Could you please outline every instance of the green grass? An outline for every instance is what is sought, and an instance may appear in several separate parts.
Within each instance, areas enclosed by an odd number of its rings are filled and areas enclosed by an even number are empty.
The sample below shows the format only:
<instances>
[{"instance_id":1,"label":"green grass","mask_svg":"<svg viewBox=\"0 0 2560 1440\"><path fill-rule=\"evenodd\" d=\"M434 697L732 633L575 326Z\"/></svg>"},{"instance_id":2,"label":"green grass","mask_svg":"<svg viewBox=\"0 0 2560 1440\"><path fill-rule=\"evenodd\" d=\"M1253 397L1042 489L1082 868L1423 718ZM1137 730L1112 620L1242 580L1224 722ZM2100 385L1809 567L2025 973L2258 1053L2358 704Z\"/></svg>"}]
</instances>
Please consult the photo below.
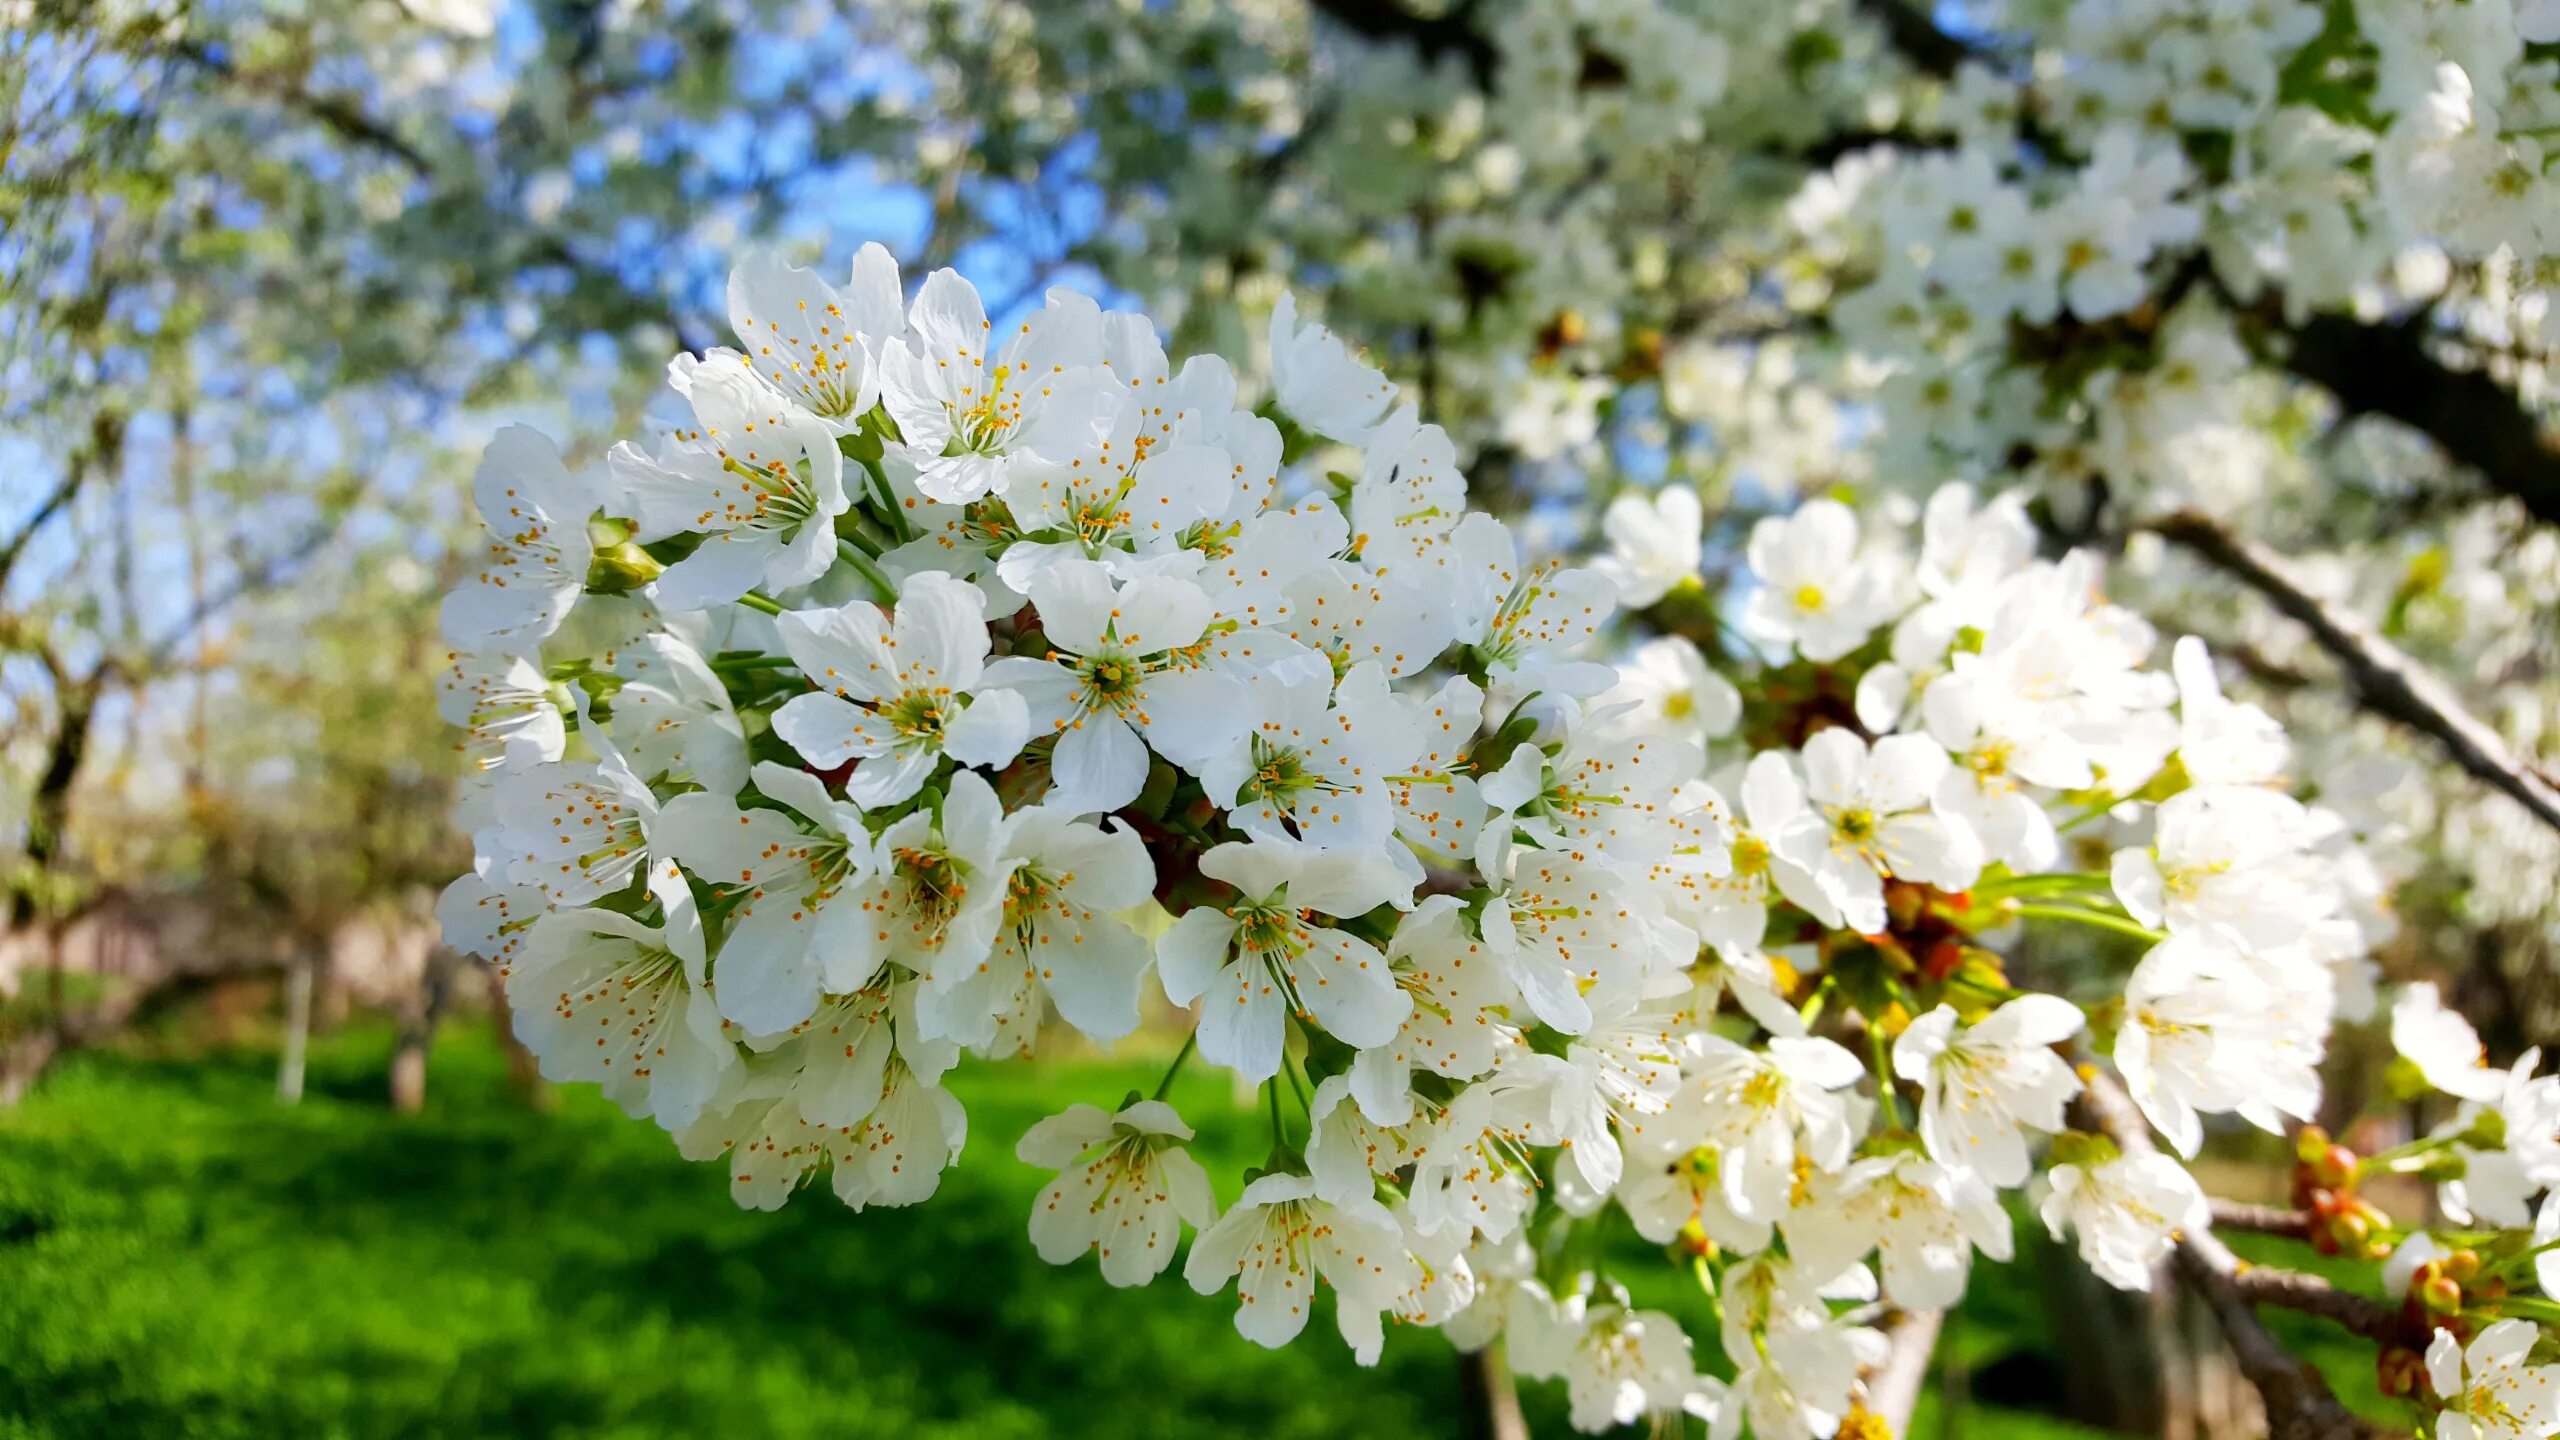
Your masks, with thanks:
<instances>
[{"instance_id":1,"label":"green grass","mask_svg":"<svg viewBox=\"0 0 2560 1440\"><path fill-rule=\"evenodd\" d=\"M387 1037L361 1030L316 1046L307 1101L279 1107L267 1054L90 1054L65 1063L19 1111L0 1113L0 1437L208 1436L689 1435L943 1437L1454 1436L1456 1370L1437 1336L1396 1331L1378 1368L1356 1368L1321 1314L1300 1343L1276 1354L1246 1344L1230 1329L1232 1295L1204 1301L1169 1274L1144 1291L1112 1290L1085 1264L1055 1270L1031 1254L1023 1222L1042 1176L1010 1158L1011 1137L1049 1110L1152 1086L1162 1060L964 1067L955 1081L973 1116L971 1145L934 1200L913 1210L850 1214L821 1188L769 1216L735 1210L717 1167L683 1163L659 1133L575 1088L547 1115L516 1102L485 1026L450 1031L436 1058L427 1114L399 1118L380 1105ZM1950 1334L1976 1372L2041 1343L2031 1286L1981 1282ZM1264 1139L1214 1079L1189 1076L1176 1098L1202 1127L1212 1173L1237 1174ZM2092 1433L1974 1404L1963 1415L1966 1436L2072 1436ZM1630 1245L1641 1300L1698 1310L1697 1295ZM1537 1435L1567 1434L1557 1388L1531 1385L1525 1398Z\"/></svg>"},{"instance_id":2,"label":"green grass","mask_svg":"<svg viewBox=\"0 0 2560 1440\"><path fill-rule=\"evenodd\" d=\"M19 977L19 990L14 994L0 994L0 1043L38 1029L51 1020L57 1008L76 1015L94 1004L108 992L107 982L97 975L84 972L69 972L57 976L51 971L30 970Z\"/></svg>"}]
</instances>

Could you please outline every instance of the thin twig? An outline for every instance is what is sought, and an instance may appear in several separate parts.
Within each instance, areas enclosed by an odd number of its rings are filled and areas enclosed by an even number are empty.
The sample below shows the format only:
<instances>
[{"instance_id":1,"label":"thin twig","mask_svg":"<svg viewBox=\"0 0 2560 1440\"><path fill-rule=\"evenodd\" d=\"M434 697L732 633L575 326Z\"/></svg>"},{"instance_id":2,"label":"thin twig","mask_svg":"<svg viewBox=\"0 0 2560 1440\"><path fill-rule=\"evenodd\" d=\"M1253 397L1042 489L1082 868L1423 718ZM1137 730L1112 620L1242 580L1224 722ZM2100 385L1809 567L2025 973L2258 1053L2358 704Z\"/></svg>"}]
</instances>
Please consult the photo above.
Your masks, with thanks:
<instances>
[{"instance_id":1,"label":"thin twig","mask_svg":"<svg viewBox=\"0 0 2560 1440\"><path fill-rule=\"evenodd\" d=\"M2388 1315L2378 1303L2332 1290L2315 1277L2300 1276L2284 1282L2282 1271L2251 1269L2208 1228L2178 1235L2175 1255L2179 1274L2212 1308L2241 1370L2261 1394L2271 1440L2346 1440L2397 1435L2400 1431L2356 1416L2340 1403L2316 1368L2285 1349L2259 1321L2254 1306L2261 1303L2288 1304L2310 1293L2309 1286L2328 1293L2317 1312L2347 1323L2342 1314L2355 1305ZM2092 1070L2082 1099L2100 1129L2128 1155L2156 1152L2145 1119L2111 1073ZM2350 1327L2369 1334L2360 1323Z\"/></svg>"},{"instance_id":2,"label":"thin twig","mask_svg":"<svg viewBox=\"0 0 2560 1440\"><path fill-rule=\"evenodd\" d=\"M2212 1222L2218 1231L2258 1233L2305 1239L2309 1232L2309 1215L2299 1210L2215 1199L2211 1203Z\"/></svg>"},{"instance_id":3,"label":"thin twig","mask_svg":"<svg viewBox=\"0 0 2560 1440\"><path fill-rule=\"evenodd\" d=\"M2339 1289L2320 1277L2272 1266L2253 1266L2234 1257L2239 1268L2227 1277L2236 1293L2252 1305L2272 1305L2316 1316L2369 1339L2390 1343L2402 1339L2407 1331L2401 1313L2370 1298Z\"/></svg>"},{"instance_id":4,"label":"thin twig","mask_svg":"<svg viewBox=\"0 0 2560 1440\"><path fill-rule=\"evenodd\" d=\"M59 512L67 506L86 480L87 468L84 457L75 456L67 465L61 478L24 523L0 550L0 586L4 586L35 535Z\"/></svg>"},{"instance_id":5,"label":"thin twig","mask_svg":"<svg viewBox=\"0 0 2560 1440\"><path fill-rule=\"evenodd\" d=\"M2357 614L2322 600L2296 579L2289 563L2265 546L2239 536L2201 513L2185 511L2149 523L2149 528L2258 592L2281 613L2303 625L2339 666L2362 704L2369 710L2436 740L2461 769L2522 805L2544 823L2560 830L2560 789L2514 754L2492 727L2471 714L2451 687L2395 647Z\"/></svg>"},{"instance_id":6,"label":"thin twig","mask_svg":"<svg viewBox=\"0 0 2560 1440\"><path fill-rule=\"evenodd\" d=\"M202 41L190 38L171 42L166 54L224 82L270 98L286 109L325 126L345 139L397 161L417 175L427 176L434 167L424 153L366 114L351 97L313 93L285 77L239 68L225 53Z\"/></svg>"}]
</instances>

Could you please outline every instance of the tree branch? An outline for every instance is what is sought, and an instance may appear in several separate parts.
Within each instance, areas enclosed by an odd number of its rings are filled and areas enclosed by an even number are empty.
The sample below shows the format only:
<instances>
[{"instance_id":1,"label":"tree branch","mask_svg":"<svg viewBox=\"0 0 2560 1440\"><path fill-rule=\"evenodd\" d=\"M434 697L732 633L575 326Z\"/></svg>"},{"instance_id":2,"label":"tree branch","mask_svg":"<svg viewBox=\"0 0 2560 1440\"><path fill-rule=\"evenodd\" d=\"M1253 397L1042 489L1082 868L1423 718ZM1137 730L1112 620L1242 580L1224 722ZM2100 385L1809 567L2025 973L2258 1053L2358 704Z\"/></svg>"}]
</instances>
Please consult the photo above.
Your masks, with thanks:
<instances>
[{"instance_id":1,"label":"tree branch","mask_svg":"<svg viewBox=\"0 0 2560 1440\"><path fill-rule=\"evenodd\" d=\"M124 415L114 408L102 409L92 417L90 442L68 455L62 477L0 551L0 593L5 593L5 586L35 535L75 498L93 469L102 466L111 469L120 464L125 427Z\"/></svg>"},{"instance_id":2,"label":"tree branch","mask_svg":"<svg viewBox=\"0 0 2560 1440\"><path fill-rule=\"evenodd\" d=\"M2271 1305L2316 1316L2366 1338L2381 1342L2399 1342L2407 1336L2401 1313L2367 1297L2338 1289L2318 1276L2281 1268L2252 1266L2233 1257L2238 1268L2226 1276L2235 1294L2252 1305Z\"/></svg>"},{"instance_id":3,"label":"tree branch","mask_svg":"<svg viewBox=\"0 0 2560 1440\"><path fill-rule=\"evenodd\" d=\"M2377 1440L2405 1432L2356 1416L2339 1402L2315 1367L2286 1350L2263 1326L2253 1309L2257 1303L2288 1303L2283 1297L2313 1285L2329 1292L2343 1311L2349 1302L2386 1315L2375 1302L2336 1292L2314 1277L2253 1270L2207 1228L2178 1235L2175 1256L2181 1276L2212 1308L2242 1372L2260 1392L2272 1440ZM2146 1121L2110 1072L2091 1071L2081 1100L2099 1128L2126 1154L2155 1153Z\"/></svg>"},{"instance_id":4,"label":"tree branch","mask_svg":"<svg viewBox=\"0 0 2560 1440\"><path fill-rule=\"evenodd\" d=\"M1498 1340L1477 1349L1459 1352L1461 1431L1470 1440L1529 1440L1529 1432L1518 1398L1517 1389Z\"/></svg>"},{"instance_id":5,"label":"tree branch","mask_svg":"<svg viewBox=\"0 0 2560 1440\"><path fill-rule=\"evenodd\" d=\"M433 166L423 153L382 124L369 117L352 98L314 93L285 77L240 69L223 50L202 40L182 38L168 44L165 53L199 71L250 92L267 96L288 111L320 124L351 142L397 161L421 178L431 173Z\"/></svg>"},{"instance_id":6,"label":"tree branch","mask_svg":"<svg viewBox=\"0 0 2560 1440\"><path fill-rule=\"evenodd\" d=\"M1857 0L1857 7L1882 26L1892 47L1916 69L1941 79L1952 78L1963 61L1971 56L1970 46L1939 28L1927 12L1901 0Z\"/></svg>"},{"instance_id":7,"label":"tree branch","mask_svg":"<svg viewBox=\"0 0 2560 1440\"><path fill-rule=\"evenodd\" d=\"M39 504L31 516L0 550L0 587L4 587L31 540L57 513L67 506L86 480L86 466L75 459L66 469L61 479Z\"/></svg>"},{"instance_id":8,"label":"tree branch","mask_svg":"<svg viewBox=\"0 0 2560 1440\"><path fill-rule=\"evenodd\" d=\"M138 661L129 667L120 666L128 680L145 679L165 665L199 628L242 599L277 588L287 577L289 571L323 547L340 531L340 521L322 520L306 528L293 542L271 555L253 569L238 575L230 584L202 598L178 622L144 650Z\"/></svg>"},{"instance_id":9,"label":"tree branch","mask_svg":"<svg viewBox=\"0 0 2560 1440\"><path fill-rule=\"evenodd\" d=\"M2295 376L2326 388L2349 414L2384 415L2429 436L2448 457L2477 471L2492 488L2514 497L2542 524L2560 524L2560 434L2546 430L2514 392L2483 371L2452 369L2429 352L2430 311L2397 323L2367 324L2343 315L2322 314L2276 332L2281 344L2271 358Z\"/></svg>"},{"instance_id":10,"label":"tree branch","mask_svg":"<svg viewBox=\"0 0 2560 1440\"><path fill-rule=\"evenodd\" d=\"M318 124L349 143L397 162L419 180L433 182L437 177L435 165L426 154L371 117L348 97L316 94L285 77L242 69L216 44L184 38L156 51L213 79L271 100L287 111ZM698 355L708 344L692 333L668 300L632 286L603 267L574 254L556 235L537 235L529 249L533 262L558 264L632 300L634 315L663 323L677 335L679 345Z\"/></svg>"},{"instance_id":11,"label":"tree branch","mask_svg":"<svg viewBox=\"0 0 2560 1440\"><path fill-rule=\"evenodd\" d=\"M2300 1239L2309 1235L2309 1219L2303 1211L2216 1199L2211 1202L2212 1221L2217 1230L2267 1234Z\"/></svg>"},{"instance_id":12,"label":"tree branch","mask_svg":"<svg viewBox=\"0 0 2560 1440\"><path fill-rule=\"evenodd\" d=\"M1355 35L1373 42L1399 41L1411 44L1427 62L1453 54L1462 60L1479 89L1490 89L1499 63L1499 48L1472 24L1473 3L1461 4L1442 16L1419 16L1388 0L1310 0L1311 7Z\"/></svg>"},{"instance_id":13,"label":"tree branch","mask_svg":"<svg viewBox=\"0 0 2560 1440\"><path fill-rule=\"evenodd\" d=\"M1890 1348L1885 1358L1865 1378L1865 1409L1887 1422L1893 1435L1906 1435L1943 1327L1945 1311L1898 1311L1884 1331Z\"/></svg>"},{"instance_id":14,"label":"tree branch","mask_svg":"<svg viewBox=\"0 0 2560 1440\"><path fill-rule=\"evenodd\" d=\"M2283 558L2260 544L2240 537L2204 515L2189 510L2151 522L2148 527L2258 592L2275 608L2304 627L2341 668L2360 702L2369 710L2437 741L2460 768L2520 804L2546 824L2560 830L2560 788L2513 753L2494 729L2470 713L2452 688L2397 649L2354 613L2330 605L2302 586Z\"/></svg>"}]
</instances>

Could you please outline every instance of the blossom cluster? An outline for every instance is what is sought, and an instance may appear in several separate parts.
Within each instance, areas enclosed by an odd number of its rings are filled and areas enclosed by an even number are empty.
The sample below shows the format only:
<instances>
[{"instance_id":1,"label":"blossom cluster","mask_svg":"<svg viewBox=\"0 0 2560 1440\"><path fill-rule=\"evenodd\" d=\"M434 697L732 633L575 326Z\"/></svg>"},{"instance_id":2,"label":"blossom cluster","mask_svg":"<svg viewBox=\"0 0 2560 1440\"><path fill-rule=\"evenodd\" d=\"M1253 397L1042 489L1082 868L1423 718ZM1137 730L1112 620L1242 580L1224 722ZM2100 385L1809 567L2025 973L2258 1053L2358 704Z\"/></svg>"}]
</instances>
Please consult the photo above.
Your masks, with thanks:
<instances>
[{"instance_id":1,"label":"blossom cluster","mask_svg":"<svg viewBox=\"0 0 2560 1440\"><path fill-rule=\"evenodd\" d=\"M1879 369L1890 468L1927 476L1957 458L2028 449L2045 479L2073 483L2095 474L2158 505L2201 504L2227 513L2256 497L2276 459L2261 422L2279 403L2251 348L2270 322L2329 312L2405 314L2440 302L2480 267L2537 274L2560 240L2560 189L2542 164L2560 71L2529 42L2559 38L2533 5L2323 7L2298 0L2243 7L2166 0L2074 8L2030 37L2046 53L2083 58L2032 76L2005 74L1978 58L1959 67L1935 121L1958 143L1946 152L1862 150L1815 179L1794 201L1790 216L1835 269L1843 344ZM2553 314L2527 278L2498 329L2536 351L2551 347Z\"/></svg>"},{"instance_id":2,"label":"blossom cluster","mask_svg":"<svg viewBox=\"0 0 2560 1440\"><path fill-rule=\"evenodd\" d=\"M2138 1289L2207 1203L2178 1158L2073 1129L2068 1109L2103 1054L2171 1151L2191 1158L2217 1115L2270 1129L2313 1115L2331 1021L2372 1006L2366 952L2391 924L2345 823L2289 793L2291 746L2264 711L2224 696L2207 655L2108 603L2095 556L2043 558L2022 501L1946 487L1911 528L1816 499L1752 532L1749 597L1727 613L1701 597L1700 506L1681 490L1618 502L1612 552L1584 566L1541 558L1469 497L1452 439L1338 337L1276 305L1263 403L1215 356L1172 365L1149 322L1061 290L1001 330L951 271L905 287L876 245L840 284L766 258L741 265L728 291L736 345L671 364L675 424L580 471L531 430L501 431L475 480L487 544L447 604L445 705L482 777L463 807L478 859L440 906L448 940L500 967L519 1033L554 1078L595 1083L765 1209L822 1180L852 1208L925 1201L969 1140L950 1072L1060 1043L1128 1040L1158 997L1197 1016L1155 1095L1071 1105L1016 1139L1020 1159L1054 1171L1028 1222L1039 1254L1143 1285L1173 1265L1204 1295L1235 1287L1237 1330L1276 1347L1306 1327L1320 1285L1354 1354L1375 1360L1388 1318L1507 1348L1522 1374L1563 1378L1581 1428L1683 1414L1768 1436L1830 1435L1858 1404L1879 1308L1942 1309L1962 1295L1974 1254L2010 1256L2007 1193L2033 1186L2044 1221L2113 1283ZM1689 1259L1716 1299L1725 1381L1673 1315L1637 1307L1568 1232L1620 1225ZM1250 1176L1210 1176L1169 1093L1194 1059L1262 1089L1272 1149ZM2536 1097L2498 1130L2465 1119L2468 1204L2499 1222L2552 1179L2548 1084L2516 1079Z\"/></svg>"}]
</instances>

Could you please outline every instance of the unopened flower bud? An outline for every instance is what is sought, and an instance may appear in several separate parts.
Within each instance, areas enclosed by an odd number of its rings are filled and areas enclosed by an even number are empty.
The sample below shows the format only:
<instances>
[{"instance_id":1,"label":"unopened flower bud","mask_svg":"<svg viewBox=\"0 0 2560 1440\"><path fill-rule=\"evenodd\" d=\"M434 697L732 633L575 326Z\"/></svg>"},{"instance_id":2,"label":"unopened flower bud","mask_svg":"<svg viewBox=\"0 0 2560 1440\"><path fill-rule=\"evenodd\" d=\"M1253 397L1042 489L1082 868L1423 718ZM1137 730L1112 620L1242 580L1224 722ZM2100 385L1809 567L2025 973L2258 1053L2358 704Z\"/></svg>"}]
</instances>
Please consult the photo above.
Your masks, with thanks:
<instances>
[{"instance_id":1,"label":"unopened flower bud","mask_svg":"<svg viewBox=\"0 0 2560 1440\"><path fill-rule=\"evenodd\" d=\"M2378 1388L2387 1396L2405 1397L2417 1394L2425 1378L2424 1360L2419 1352L2404 1346L2386 1346L2377 1353L2376 1370Z\"/></svg>"},{"instance_id":2,"label":"unopened flower bud","mask_svg":"<svg viewBox=\"0 0 2560 1440\"><path fill-rule=\"evenodd\" d=\"M637 590L655 580L664 571L664 566L634 543L626 540L609 547L597 549L591 561L586 583L588 592L598 594L622 594Z\"/></svg>"},{"instance_id":3,"label":"unopened flower bud","mask_svg":"<svg viewBox=\"0 0 2560 1440\"><path fill-rule=\"evenodd\" d=\"M2439 1273L2426 1280L2420 1290L2420 1298L2425 1308L2431 1313L2439 1315L2451 1315L2459 1312L2463 1302L2462 1286L2447 1274Z\"/></svg>"},{"instance_id":4,"label":"unopened flower bud","mask_svg":"<svg viewBox=\"0 0 2560 1440\"><path fill-rule=\"evenodd\" d=\"M2322 1127L2315 1125L2305 1125L2298 1134L2295 1147L2296 1159L2305 1166L2313 1165L2327 1152L2332 1143L2329 1133Z\"/></svg>"}]
</instances>

